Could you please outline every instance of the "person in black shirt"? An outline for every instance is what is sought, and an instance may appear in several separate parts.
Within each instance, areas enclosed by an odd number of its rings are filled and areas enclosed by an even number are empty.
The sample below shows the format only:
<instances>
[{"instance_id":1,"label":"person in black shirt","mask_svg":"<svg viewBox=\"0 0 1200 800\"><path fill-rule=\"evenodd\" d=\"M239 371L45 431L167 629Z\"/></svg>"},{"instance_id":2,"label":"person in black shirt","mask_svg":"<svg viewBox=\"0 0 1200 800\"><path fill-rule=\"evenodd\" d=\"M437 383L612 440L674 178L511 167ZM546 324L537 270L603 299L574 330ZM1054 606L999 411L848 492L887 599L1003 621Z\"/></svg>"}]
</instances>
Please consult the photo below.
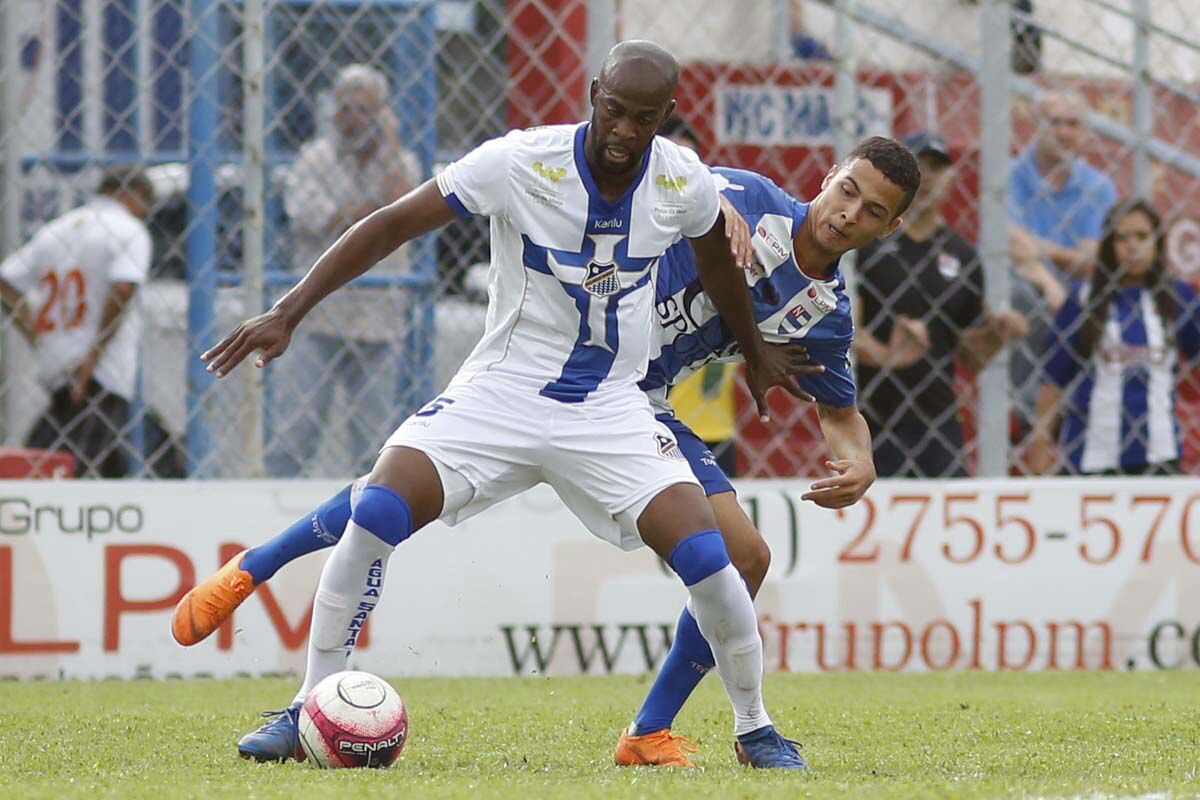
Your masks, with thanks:
<instances>
[{"instance_id":1,"label":"person in black shirt","mask_svg":"<svg viewBox=\"0 0 1200 800\"><path fill-rule=\"evenodd\" d=\"M860 315L855 342L862 410L872 431L877 474L882 477L945 477L966 475L966 454L954 386L956 356L961 356L968 369L978 372L1008 340L1024 336L1028 328L1022 315L1013 311L988 312L984 300L984 274L976 250L943 222L940 211L951 173L952 158L944 141L934 134L923 133L910 136L903 142L918 158L923 179L905 226L894 236L860 250L856 307Z\"/></svg>"}]
</instances>

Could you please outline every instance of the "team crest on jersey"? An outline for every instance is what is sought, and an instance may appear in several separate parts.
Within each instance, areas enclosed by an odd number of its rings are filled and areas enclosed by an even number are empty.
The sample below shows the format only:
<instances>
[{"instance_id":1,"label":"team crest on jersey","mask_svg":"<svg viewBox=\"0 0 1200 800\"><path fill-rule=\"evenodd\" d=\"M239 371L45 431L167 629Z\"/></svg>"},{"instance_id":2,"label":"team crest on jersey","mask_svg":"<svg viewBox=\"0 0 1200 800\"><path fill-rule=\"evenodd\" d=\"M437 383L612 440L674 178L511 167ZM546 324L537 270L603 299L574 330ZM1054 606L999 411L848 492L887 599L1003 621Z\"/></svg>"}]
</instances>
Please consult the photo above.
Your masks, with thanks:
<instances>
[{"instance_id":1,"label":"team crest on jersey","mask_svg":"<svg viewBox=\"0 0 1200 800\"><path fill-rule=\"evenodd\" d=\"M620 289L617 265L615 263L601 264L589 262L587 266L587 272L582 284L585 291L596 297L606 297L616 294Z\"/></svg>"},{"instance_id":2,"label":"team crest on jersey","mask_svg":"<svg viewBox=\"0 0 1200 800\"><path fill-rule=\"evenodd\" d=\"M679 448L677 443L671 438L665 435L656 433L655 438L660 456L671 459L683 461L684 457Z\"/></svg>"},{"instance_id":3,"label":"team crest on jersey","mask_svg":"<svg viewBox=\"0 0 1200 800\"><path fill-rule=\"evenodd\" d=\"M808 327L813 321L813 316L803 304L798 304L788 311L780 323L778 331L779 335L786 335L793 334Z\"/></svg>"}]
</instances>

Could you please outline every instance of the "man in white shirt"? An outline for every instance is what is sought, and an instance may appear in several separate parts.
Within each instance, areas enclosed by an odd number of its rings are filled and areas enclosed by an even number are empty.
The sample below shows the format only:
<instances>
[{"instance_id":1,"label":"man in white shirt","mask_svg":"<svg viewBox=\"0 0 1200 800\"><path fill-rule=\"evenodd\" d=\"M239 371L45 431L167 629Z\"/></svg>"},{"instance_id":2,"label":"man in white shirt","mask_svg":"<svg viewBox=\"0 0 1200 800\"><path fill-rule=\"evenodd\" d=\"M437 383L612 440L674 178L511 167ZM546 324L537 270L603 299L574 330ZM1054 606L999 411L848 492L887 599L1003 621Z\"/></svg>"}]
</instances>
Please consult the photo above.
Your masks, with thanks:
<instances>
[{"instance_id":1,"label":"man in white shirt","mask_svg":"<svg viewBox=\"0 0 1200 800\"><path fill-rule=\"evenodd\" d=\"M761 414L766 414L765 390L778 384L798 395L791 356L767 347L756 325L745 279L728 254L715 178L694 154L654 134L674 108L679 69L674 57L653 43L634 41L616 45L591 87L592 119L585 123L520 130L482 144L426 184L356 224L322 255L304 279L268 312L245 322L202 357L222 377L251 355L259 368L285 352L296 327L319 301L406 242L470 213L490 217L492 256L486 333L448 388L389 436L323 572L312 611L305 681L292 706L238 743L242 756L277 761L295 755L299 707L316 682L344 668L365 622L379 600L391 551L434 519L453 525L538 483L548 483L591 533L626 550L649 545L683 581L701 633L709 643L733 708L738 759L755 767L806 769L795 745L777 732L762 703L762 645L750 596L730 558L707 500L670 430L658 420L637 383L647 372L659 258L682 236L695 251L699 279L747 359L747 382ZM232 561L210 588L225 588L185 597L172 620L176 641L194 643L208 630L214 604L253 585Z\"/></svg>"},{"instance_id":2,"label":"man in white shirt","mask_svg":"<svg viewBox=\"0 0 1200 800\"><path fill-rule=\"evenodd\" d=\"M356 460L365 457L411 408L426 398L397 398L407 328L397 323L408 318L408 290L396 287L349 287L314 312L293 344L288 358L273 370L272 432L267 453L268 472L279 477L321 473L322 460L314 458L330 419L338 384L344 385L348 450ZM400 144L397 118L388 106L389 92L385 76L371 66L356 64L343 68L335 77L333 124L330 133L305 143L286 177L284 200L293 239L292 266L308 268L339 235L366 215L405 194L420 182L422 170L416 155ZM375 274L400 275L410 270L409 248L405 246L378 264ZM368 468L370 460L354 465L356 469Z\"/></svg>"},{"instance_id":3,"label":"man in white shirt","mask_svg":"<svg viewBox=\"0 0 1200 800\"><path fill-rule=\"evenodd\" d=\"M153 205L153 185L137 168L115 168L103 177L96 198L41 227L27 244L0 263L0 295L17 328L34 348L40 380L50 394L50 403L27 437L27 447L64 450L74 454L78 476L123 477L127 471L125 432L137 379L142 321L136 290L147 278L151 259L151 238L144 221Z\"/></svg>"}]
</instances>

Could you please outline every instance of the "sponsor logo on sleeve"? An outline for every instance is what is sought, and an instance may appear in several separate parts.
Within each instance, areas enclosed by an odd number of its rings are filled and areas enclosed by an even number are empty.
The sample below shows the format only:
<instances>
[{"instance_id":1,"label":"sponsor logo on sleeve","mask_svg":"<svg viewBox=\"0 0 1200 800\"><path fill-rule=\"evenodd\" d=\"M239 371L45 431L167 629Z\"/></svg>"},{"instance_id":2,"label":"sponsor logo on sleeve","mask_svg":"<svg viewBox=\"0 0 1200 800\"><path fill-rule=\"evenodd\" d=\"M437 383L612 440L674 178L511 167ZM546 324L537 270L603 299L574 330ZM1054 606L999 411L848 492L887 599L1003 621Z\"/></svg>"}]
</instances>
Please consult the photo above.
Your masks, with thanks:
<instances>
[{"instance_id":1,"label":"sponsor logo on sleeve","mask_svg":"<svg viewBox=\"0 0 1200 800\"><path fill-rule=\"evenodd\" d=\"M672 178L662 174L655 176L655 185L668 191L673 191L681 194L687 186L687 178L682 176Z\"/></svg>"},{"instance_id":2,"label":"sponsor logo on sleeve","mask_svg":"<svg viewBox=\"0 0 1200 800\"><path fill-rule=\"evenodd\" d=\"M566 168L560 167L547 167L540 160L533 162L532 167L533 172L542 178L556 184L567 174Z\"/></svg>"}]
</instances>

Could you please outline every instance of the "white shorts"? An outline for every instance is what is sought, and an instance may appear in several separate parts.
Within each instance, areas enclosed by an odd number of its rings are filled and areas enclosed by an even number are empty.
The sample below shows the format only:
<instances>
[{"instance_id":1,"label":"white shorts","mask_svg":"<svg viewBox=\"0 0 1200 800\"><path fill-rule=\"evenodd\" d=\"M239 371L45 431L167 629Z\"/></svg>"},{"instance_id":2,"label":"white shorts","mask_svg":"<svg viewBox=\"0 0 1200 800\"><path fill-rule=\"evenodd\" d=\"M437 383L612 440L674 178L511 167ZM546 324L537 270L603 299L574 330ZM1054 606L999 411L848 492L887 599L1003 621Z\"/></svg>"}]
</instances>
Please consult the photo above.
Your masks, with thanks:
<instances>
[{"instance_id":1,"label":"white shorts","mask_svg":"<svg viewBox=\"0 0 1200 800\"><path fill-rule=\"evenodd\" d=\"M468 383L452 384L439 397L406 420L388 439L383 447L404 446L422 451L434 461L446 492L441 520L451 526L541 482L549 483L573 514L596 536L629 551L643 545L637 530L637 520L651 500L664 489L679 482L699 485L671 432L656 419L645 395L634 386L572 405L541 396L530 384L518 385L514 379L483 372Z\"/></svg>"}]
</instances>

